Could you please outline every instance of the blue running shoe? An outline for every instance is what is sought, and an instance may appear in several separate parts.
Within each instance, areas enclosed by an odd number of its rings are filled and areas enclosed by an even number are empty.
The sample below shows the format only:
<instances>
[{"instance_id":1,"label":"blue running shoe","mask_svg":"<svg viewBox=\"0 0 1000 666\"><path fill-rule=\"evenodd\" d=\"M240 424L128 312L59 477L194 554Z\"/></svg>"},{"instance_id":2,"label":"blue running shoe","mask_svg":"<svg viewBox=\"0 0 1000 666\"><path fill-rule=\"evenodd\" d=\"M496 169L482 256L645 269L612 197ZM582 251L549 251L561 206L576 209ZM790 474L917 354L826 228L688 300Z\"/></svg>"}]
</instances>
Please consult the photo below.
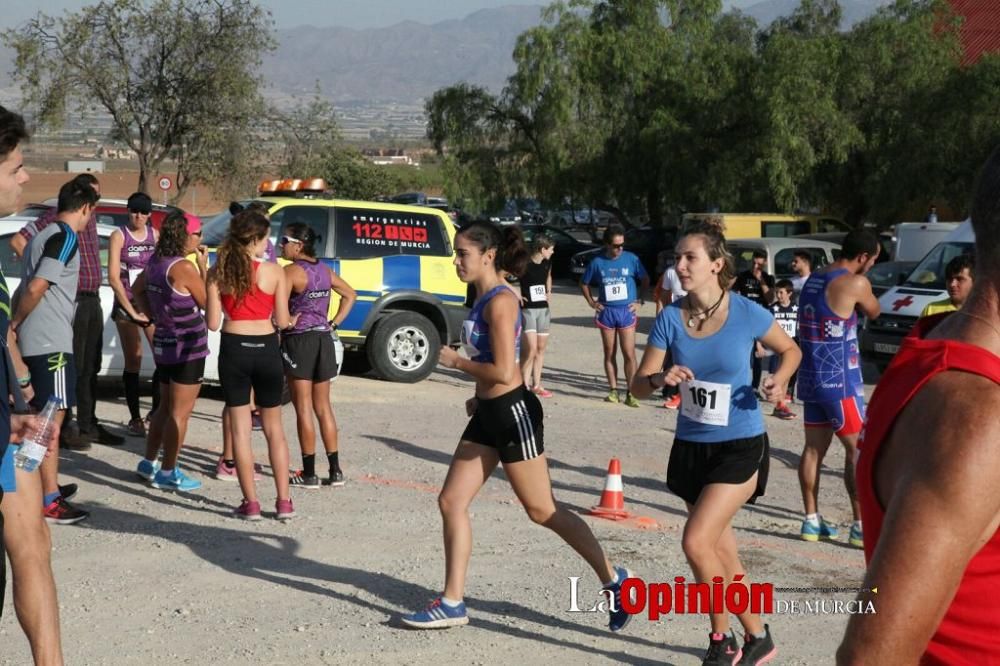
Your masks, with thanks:
<instances>
[{"instance_id":1,"label":"blue running shoe","mask_svg":"<svg viewBox=\"0 0 1000 666\"><path fill-rule=\"evenodd\" d=\"M858 548L864 548L863 535L863 531L861 526L856 523L851 526L849 537L849 544Z\"/></svg>"},{"instance_id":2,"label":"blue running shoe","mask_svg":"<svg viewBox=\"0 0 1000 666\"><path fill-rule=\"evenodd\" d=\"M160 467L160 462L151 463L143 458L139 463L136 469L137 475L148 482L152 482Z\"/></svg>"},{"instance_id":3,"label":"blue running shoe","mask_svg":"<svg viewBox=\"0 0 1000 666\"><path fill-rule=\"evenodd\" d=\"M169 475L165 474L161 471L157 471L151 483L151 487L159 489L183 491L193 491L201 488L202 483L185 475L179 468L175 468Z\"/></svg>"},{"instance_id":4,"label":"blue running shoe","mask_svg":"<svg viewBox=\"0 0 1000 666\"><path fill-rule=\"evenodd\" d=\"M612 592L611 607L609 610L609 629L613 632L622 631L630 621L633 616L622 608L621 597L621 589L622 585L626 579L633 576L625 567L614 567L614 571L617 577L616 581L605 586L603 589ZM629 601L635 601L634 598Z\"/></svg>"},{"instance_id":5,"label":"blue running shoe","mask_svg":"<svg viewBox=\"0 0 1000 666\"><path fill-rule=\"evenodd\" d=\"M804 519L802 525L800 535L803 540L815 542L821 539L834 540L838 539L838 532L835 526L821 519L818 524Z\"/></svg>"},{"instance_id":6,"label":"blue running shoe","mask_svg":"<svg viewBox=\"0 0 1000 666\"><path fill-rule=\"evenodd\" d=\"M468 623L468 616L464 602L459 603L457 607L450 607L442 602L440 597L430 603L424 610L408 615L403 616L401 620L403 624L409 627L419 629L438 629L464 625Z\"/></svg>"}]
</instances>

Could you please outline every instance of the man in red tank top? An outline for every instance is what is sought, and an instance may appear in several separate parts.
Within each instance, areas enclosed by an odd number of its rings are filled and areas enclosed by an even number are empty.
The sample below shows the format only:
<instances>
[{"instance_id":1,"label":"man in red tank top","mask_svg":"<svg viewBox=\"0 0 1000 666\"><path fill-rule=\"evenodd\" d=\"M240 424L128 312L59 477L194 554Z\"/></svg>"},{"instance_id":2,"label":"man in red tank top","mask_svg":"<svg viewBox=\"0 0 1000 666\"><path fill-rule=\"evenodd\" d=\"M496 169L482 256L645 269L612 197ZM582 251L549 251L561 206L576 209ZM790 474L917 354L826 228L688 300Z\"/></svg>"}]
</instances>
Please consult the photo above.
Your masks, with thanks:
<instances>
[{"instance_id":1,"label":"man in red tank top","mask_svg":"<svg viewBox=\"0 0 1000 666\"><path fill-rule=\"evenodd\" d=\"M902 346L875 390L859 443L857 485L865 528L865 555L869 565L864 599L873 603L876 613L852 616L837 656L837 664L1000 664L1000 417L1000 249L1000 148L995 150L981 172L971 212L981 276L961 311L923 319Z\"/></svg>"}]
</instances>

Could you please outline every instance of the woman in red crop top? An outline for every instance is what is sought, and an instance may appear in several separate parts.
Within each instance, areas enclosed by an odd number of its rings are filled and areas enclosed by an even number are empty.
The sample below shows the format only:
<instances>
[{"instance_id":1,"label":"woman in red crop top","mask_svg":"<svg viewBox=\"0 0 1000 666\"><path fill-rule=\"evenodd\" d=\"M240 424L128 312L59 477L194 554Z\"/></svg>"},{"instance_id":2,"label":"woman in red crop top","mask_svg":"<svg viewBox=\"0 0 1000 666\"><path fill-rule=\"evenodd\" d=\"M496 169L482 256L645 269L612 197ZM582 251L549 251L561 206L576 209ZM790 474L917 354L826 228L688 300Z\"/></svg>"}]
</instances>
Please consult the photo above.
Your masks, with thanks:
<instances>
[{"instance_id":1,"label":"woman in red crop top","mask_svg":"<svg viewBox=\"0 0 1000 666\"><path fill-rule=\"evenodd\" d=\"M254 467L251 443L250 393L252 388L259 409L277 491L276 511L278 519L285 520L295 516L289 493L289 454L281 420L280 408L284 374L275 324L282 330L291 324L288 308L288 289L283 271L278 265L259 260L267 244L270 226L267 217L256 211L248 210L233 216L228 233L218 251L217 261L209 273L206 319L210 330L222 330L218 367L226 406L229 411L238 479L243 493L243 500L235 512L238 517L259 521L261 514L254 482Z\"/></svg>"}]
</instances>

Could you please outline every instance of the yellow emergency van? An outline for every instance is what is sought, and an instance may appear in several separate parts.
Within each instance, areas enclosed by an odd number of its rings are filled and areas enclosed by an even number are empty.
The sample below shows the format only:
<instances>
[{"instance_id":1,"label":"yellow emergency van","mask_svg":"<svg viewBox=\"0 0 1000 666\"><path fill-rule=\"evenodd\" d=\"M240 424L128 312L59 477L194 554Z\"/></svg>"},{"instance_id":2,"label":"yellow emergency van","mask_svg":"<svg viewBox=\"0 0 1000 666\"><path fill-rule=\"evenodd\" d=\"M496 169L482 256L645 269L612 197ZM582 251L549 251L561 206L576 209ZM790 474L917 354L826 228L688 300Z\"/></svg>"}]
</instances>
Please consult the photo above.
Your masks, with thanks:
<instances>
[{"instance_id":1,"label":"yellow emergency van","mask_svg":"<svg viewBox=\"0 0 1000 666\"><path fill-rule=\"evenodd\" d=\"M393 381L416 382L426 378L436 365L441 344L457 344L465 314L467 286L458 279L453 263L455 229L447 214L433 208L368 201L356 201L334 198L321 179L286 179L261 183L257 198L241 202L244 206L258 200L268 206L271 223L271 239L276 245L284 227L294 222L306 223L316 234L316 254L356 290L358 298L350 313L338 330L339 337L348 349L362 350L377 375ZM211 248L217 246L225 236L231 216L228 210L208 220L204 226L204 242ZM338 295L332 294L331 311L336 312Z\"/></svg>"},{"instance_id":2,"label":"yellow emergency van","mask_svg":"<svg viewBox=\"0 0 1000 666\"><path fill-rule=\"evenodd\" d=\"M694 220L715 217L721 218L724 226L724 234L727 239L750 238L787 237L804 234L841 231L846 232L851 230L843 221L833 216L805 214L792 215L773 213L689 213L682 216L682 231Z\"/></svg>"}]
</instances>

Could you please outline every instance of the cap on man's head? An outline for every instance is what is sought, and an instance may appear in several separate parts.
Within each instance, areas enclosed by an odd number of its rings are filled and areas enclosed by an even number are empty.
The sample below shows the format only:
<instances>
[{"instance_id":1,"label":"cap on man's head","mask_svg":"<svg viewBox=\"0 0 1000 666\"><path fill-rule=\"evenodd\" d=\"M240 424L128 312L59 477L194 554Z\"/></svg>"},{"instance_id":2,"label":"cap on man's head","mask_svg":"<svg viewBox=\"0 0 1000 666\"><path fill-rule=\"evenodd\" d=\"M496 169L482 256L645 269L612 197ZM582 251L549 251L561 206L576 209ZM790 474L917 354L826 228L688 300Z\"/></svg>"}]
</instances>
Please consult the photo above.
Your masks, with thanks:
<instances>
[{"instance_id":1,"label":"cap on man's head","mask_svg":"<svg viewBox=\"0 0 1000 666\"><path fill-rule=\"evenodd\" d=\"M152 200L148 195L142 192L135 192L127 199L127 206L129 210L149 214L152 210Z\"/></svg>"}]
</instances>

